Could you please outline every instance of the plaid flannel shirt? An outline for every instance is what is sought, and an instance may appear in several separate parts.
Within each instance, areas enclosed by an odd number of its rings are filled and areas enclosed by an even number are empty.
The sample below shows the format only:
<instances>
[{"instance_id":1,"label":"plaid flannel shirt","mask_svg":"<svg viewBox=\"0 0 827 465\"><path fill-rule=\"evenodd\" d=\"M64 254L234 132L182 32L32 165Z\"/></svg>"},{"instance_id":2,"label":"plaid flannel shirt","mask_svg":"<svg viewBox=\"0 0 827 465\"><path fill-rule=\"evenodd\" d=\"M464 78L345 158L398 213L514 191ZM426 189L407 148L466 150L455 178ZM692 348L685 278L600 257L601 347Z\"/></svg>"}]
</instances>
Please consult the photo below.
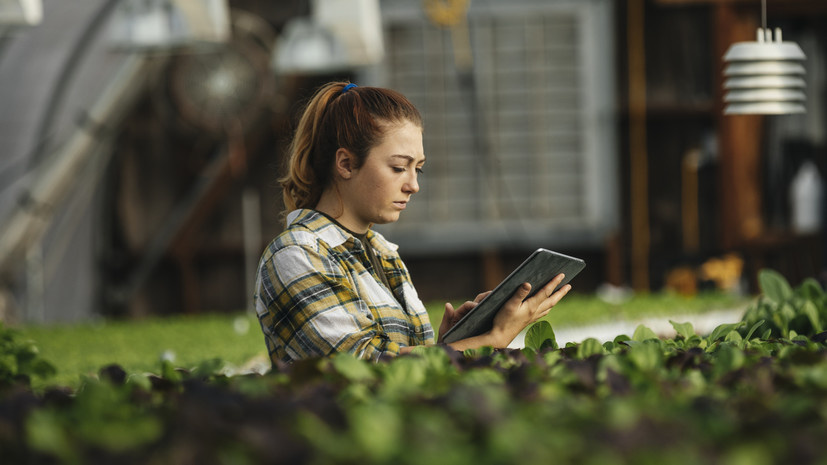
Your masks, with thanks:
<instances>
[{"instance_id":1,"label":"plaid flannel shirt","mask_svg":"<svg viewBox=\"0 0 827 465\"><path fill-rule=\"evenodd\" d=\"M312 210L295 210L288 215L288 228L268 245L259 263L255 299L257 312L272 362L289 362L300 359L327 355L336 352L348 352L365 359L377 360L384 354L397 355L401 347L434 343L434 333L424 306L418 297L407 270L396 251L397 246L385 240L381 234L368 230L367 238L382 266L382 270L374 270L361 241L322 214ZM384 272L391 287L390 291L373 273Z\"/></svg>"}]
</instances>

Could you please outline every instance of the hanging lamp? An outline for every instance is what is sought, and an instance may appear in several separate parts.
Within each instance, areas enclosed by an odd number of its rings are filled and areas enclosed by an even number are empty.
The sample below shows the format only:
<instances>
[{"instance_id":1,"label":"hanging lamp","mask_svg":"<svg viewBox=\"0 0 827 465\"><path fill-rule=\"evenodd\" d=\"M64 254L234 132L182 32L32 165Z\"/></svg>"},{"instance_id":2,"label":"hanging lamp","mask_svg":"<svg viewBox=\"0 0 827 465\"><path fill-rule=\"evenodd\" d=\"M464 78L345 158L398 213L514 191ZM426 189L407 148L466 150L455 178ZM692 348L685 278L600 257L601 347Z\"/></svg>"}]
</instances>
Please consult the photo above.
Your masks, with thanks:
<instances>
[{"instance_id":1,"label":"hanging lamp","mask_svg":"<svg viewBox=\"0 0 827 465\"><path fill-rule=\"evenodd\" d=\"M724 71L725 114L762 114L771 115L805 113L805 70L803 63L806 57L801 48L794 42L783 42L781 28L776 28L774 32L766 27L766 0L762 0L762 27L757 30L756 41L734 43L723 56L727 65Z\"/></svg>"},{"instance_id":2,"label":"hanging lamp","mask_svg":"<svg viewBox=\"0 0 827 465\"><path fill-rule=\"evenodd\" d=\"M199 45L222 44L227 42L231 36L229 0L120 0L116 6L110 26L110 31L113 42L119 48L143 51L154 51Z\"/></svg>"},{"instance_id":3,"label":"hanging lamp","mask_svg":"<svg viewBox=\"0 0 827 465\"><path fill-rule=\"evenodd\" d=\"M33 26L41 23L43 14L42 0L0 0L0 26Z\"/></svg>"}]
</instances>

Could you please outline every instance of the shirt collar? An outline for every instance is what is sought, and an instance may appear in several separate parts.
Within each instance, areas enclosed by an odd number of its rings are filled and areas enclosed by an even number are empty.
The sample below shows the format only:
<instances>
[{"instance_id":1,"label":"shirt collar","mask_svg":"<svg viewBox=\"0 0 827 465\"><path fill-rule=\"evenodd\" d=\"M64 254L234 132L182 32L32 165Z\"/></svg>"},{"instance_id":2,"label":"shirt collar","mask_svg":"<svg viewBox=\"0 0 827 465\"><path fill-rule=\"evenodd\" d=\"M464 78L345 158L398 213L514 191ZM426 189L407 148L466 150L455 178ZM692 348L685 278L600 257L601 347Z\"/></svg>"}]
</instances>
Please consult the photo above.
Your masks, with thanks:
<instances>
[{"instance_id":1,"label":"shirt collar","mask_svg":"<svg viewBox=\"0 0 827 465\"><path fill-rule=\"evenodd\" d=\"M286 218L288 228L294 224L301 225L313 231L318 235L331 247L337 247L349 242L351 246L357 243L356 247L362 247L359 239L350 231L318 211L309 209L298 209L289 213ZM387 241L382 235L368 228L366 237L368 242L382 255L393 255L399 247L397 245Z\"/></svg>"}]
</instances>

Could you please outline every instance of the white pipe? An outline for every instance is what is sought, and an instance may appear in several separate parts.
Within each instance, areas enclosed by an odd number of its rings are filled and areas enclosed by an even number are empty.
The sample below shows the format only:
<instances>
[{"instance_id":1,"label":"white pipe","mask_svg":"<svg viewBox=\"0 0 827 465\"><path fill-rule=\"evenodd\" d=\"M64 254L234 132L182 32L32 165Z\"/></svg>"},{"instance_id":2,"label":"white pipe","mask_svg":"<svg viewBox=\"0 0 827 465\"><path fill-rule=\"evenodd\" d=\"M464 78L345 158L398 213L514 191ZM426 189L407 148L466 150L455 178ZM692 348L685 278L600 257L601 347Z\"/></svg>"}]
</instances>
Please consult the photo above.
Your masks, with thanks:
<instances>
[{"instance_id":1,"label":"white pipe","mask_svg":"<svg viewBox=\"0 0 827 465\"><path fill-rule=\"evenodd\" d=\"M74 184L83 181L77 177L99 143L94 130L83 127L78 129L62 147L42 162L28 177L24 198L4 221L0 230L0 275L4 274L23 263L26 252L32 245L38 242L46 231L56 210L68 196L67 194ZM108 126L116 125L142 89L141 83L146 77L147 60L143 56L131 55L126 61L88 113L90 121L103 122Z\"/></svg>"}]
</instances>

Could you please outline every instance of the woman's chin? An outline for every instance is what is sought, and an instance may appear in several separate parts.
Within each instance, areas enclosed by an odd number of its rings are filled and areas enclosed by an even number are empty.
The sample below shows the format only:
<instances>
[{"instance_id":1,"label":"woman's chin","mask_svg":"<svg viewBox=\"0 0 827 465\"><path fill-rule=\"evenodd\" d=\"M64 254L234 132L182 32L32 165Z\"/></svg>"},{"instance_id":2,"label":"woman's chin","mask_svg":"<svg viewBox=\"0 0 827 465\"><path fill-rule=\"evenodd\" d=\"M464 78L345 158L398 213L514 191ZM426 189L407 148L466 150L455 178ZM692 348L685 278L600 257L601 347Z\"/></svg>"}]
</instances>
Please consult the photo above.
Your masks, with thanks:
<instances>
[{"instance_id":1,"label":"woman's chin","mask_svg":"<svg viewBox=\"0 0 827 465\"><path fill-rule=\"evenodd\" d=\"M400 216L400 212L396 212L392 213L386 214L377 218L373 223L376 224L387 224L395 222L399 220Z\"/></svg>"}]
</instances>

